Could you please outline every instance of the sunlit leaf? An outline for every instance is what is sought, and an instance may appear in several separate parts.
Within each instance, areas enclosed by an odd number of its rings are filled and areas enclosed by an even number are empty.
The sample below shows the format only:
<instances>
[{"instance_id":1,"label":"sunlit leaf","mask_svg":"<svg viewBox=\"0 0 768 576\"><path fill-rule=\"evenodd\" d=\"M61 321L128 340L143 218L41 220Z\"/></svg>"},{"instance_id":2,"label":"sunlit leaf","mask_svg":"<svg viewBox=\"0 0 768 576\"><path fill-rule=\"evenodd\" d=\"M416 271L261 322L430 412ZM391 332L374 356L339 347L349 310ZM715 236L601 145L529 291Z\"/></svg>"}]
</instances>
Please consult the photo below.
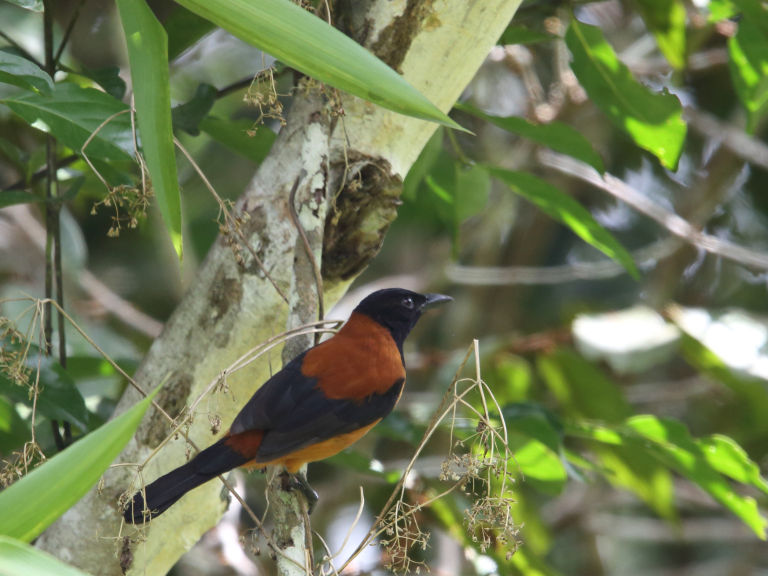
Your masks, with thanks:
<instances>
[{"instance_id":1,"label":"sunlit leaf","mask_svg":"<svg viewBox=\"0 0 768 576\"><path fill-rule=\"evenodd\" d=\"M761 27L760 23L747 16L740 21L736 35L729 39L729 61L732 79L740 100L747 112L747 133L754 133L760 120L768 110L768 36L765 28ZM768 21L768 13L766 13L763 17Z\"/></svg>"},{"instance_id":2,"label":"sunlit leaf","mask_svg":"<svg viewBox=\"0 0 768 576\"><path fill-rule=\"evenodd\" d=\"M50 98L34 93L25 93L2 101L16 114L32 125L44 131L52 133L60 141L76 153L80 154L85 143L104 121L119 112L128 111L128 106L110 96L93 88L84 88L72 83L60 83L55 85L54 92ZM125 113L114 118L102 128L91 140L86 150L87 157L107 160L131 160L133 152L133 141L129 114Z\"/></svg>"},{"instance_id":3,"label":"sunlit leaf","mask_svg":"<svg viewBox=\"0 0 768 576\"><path fill-rule=\"evenodd\" d=\"M656 93L637 82L627 67L621 63L613 49L604 38L600 28L584 24L573 18L566 34L566 43L573 56L571 68L595 105L607 115L615 125L627 133L637 145L658 157L663 166L676 170L684 142L687 128L682 118L682 107L677 97L667 92Z\"/></svg>"},{"instance_id":4,"label":"sunlit leaf","mask_svg":"<svg viewBox=\"0 0 768 576\"><path fill-rule=\"evenodd\" d=\"M150 395L124 414L102 426L41 465L0 493L0 534L29 542L41 533L93 487L107 468L134 434L153 398L161 388L157 387Z\"/></svg>"},{"instance_id":5,"label":"sunlit leaf","mask_svg":"<svg viewBox=\"0 0 768 576\"><path fill-rule=\"evenodd\" d=\"M41 93L42 95L50 96L54 88L53 81L50 76L36 65L23 57L8 53L0 50L0 82L14 85L23 89Z\"/></svg>"},{"instance_id":6,"label":"sunlit leaf","mask_svg":"<svg viewBox=\"0 0 768 576\"><path fill-rule=\"evenodd\" d=\"M702 447L693 440L683 424L672 420L660 419L653 416L638 416L627 420L627 426L643 438L652 441L647 446L648 450L663 462L698 485L717 501L736 515L762 539L766 539L765 529L768 522L759 513L756 502L752 498L743 496L734 491L730 483L717 472L703 452Z\"/></svg>"},{"instance_id":7,"label":"sunlit leaf","mask_svg":"<svg viewBox=\"0 0 768 576\"><path fill-rule=\"evenodd\" d=\"M751 485L763 492L768 495L768 483L761 475L759 466L751 460L745 451L735 442L730 438L720 435L714 435L697 441L708 463L717 471L743 484Z\"/></svg>"},{"instance_id":8,"label":"sunlit leaf","mask_svg":"<svg viewBox=\"0 0 768 576\"><path fill-rule=\"evenodd\" d=\"M707 6L709 13L708 21L711 23L729 19L736 15L738 12L736 5L730 0L710 0Z\"/></svg>"},{"instance_id":9,"label":"sunlit leaf","mask_svg":"<svg viewBox=\"0 0 768 576\"><path fill-rule=\"evenodd\" d=\"M556 415L541 405L530 402L516 402L503 407L502 412L508 429L513 430L531 438L535 439L542 443L555 453L559 455L562 445L563 427Z\"/></svg>"},{"instance_id":10,"label":"sunlit leaf","mask_svg":"<svg viewBox=\"0 0 768 576\"><path fill-rule=\"evenodd\" d=\"M554 452L541 442L514 432L509 432L509 446L514 455L514 460L509 461L510 471L514 474L520 472L528 483L541 492L552 495L560 494L565 484L567 474L558 454Z\"/></svg>"},{"instance_id":11,"label":"sunlit leaf","mask_svg":"<svg viewBox=\"0 0 768 576\"><path fill-rule=\"evenodd\" d=\"M163 25L166 31L168 38L168 58L170 62L174 60L199 40L216 28L215 24L193 13L182 6L177 6L176 8L166 20Z\"/></svg>"},{"instance_id":12,"label":"sunlit leaf","mask_svg":"<svg viewBox=\"0 0 768 576\"><path fill-rule=\"evenodd\" d=\"M597 419L608 422L619 422L632 415L632 410L618 386L609 380L601 370L573 352L561 348L549 353L540 355L537 360L537 366L549 389L561 405L566 413L580 418Z\"/></svg>"},{"instance_id":13,"label":"sunlit leaf","mask_svg":"<svg viewBox=\"0 0 768 576\"><path fill-rule=\"evenodd\" d=\"M182 226L180 195L177 174L171 115L170 91L166 33L144 0L118 0L117 3L127 43L135 101L136 115L144 156L161 213L179 259L183 261Z\"/></svg>"},{"instance_id":14,"label":"sunlit leaf","mask_svg":"<svg viewBox=\"0 0 768 576\"><path fill-rule=\"evenodd\" d=\"M48 418L69 421L82 430L87 430L88 415L84 400L71 377L52 356L39 358L36 350L31 350L26 359L26 366L30 369L29 380L32 385L36 382L38 370L38 360L40 364L39 377L39 392L37 396L36 407L37 412ZM21 403L31 409L35 398L30 397L30 387L17 384L10 380L4 371L0 371L0 394L10 400Z\"/></svg>"},{"instance_id":15,"label":"sunlit leaf","mask_svg":"<svg viewBox=\"0 0 768 576\"><path fill-rule=\"evenodd\" d=\"M200 132L200 124L208 114L215 103L217 92L216 88L208 84L200 84L197 88L194 97L187 102L179 105L172 109L172 118L173 126L182 130L193 136L198 136Z\"/></svg>"},{"instance_id":16,"label":"sunlit leaf","mask_svg":"<svg viewBox=\"0 0 768 576\"><path fill-rule=\"evenodd\" d=\"M253 162L259 164L265 159L277 137L273 131L265 126L261 126L254 132L254 126L252 121L243 119L234 121L223 120L209 115L199 124L199 128L217 142Z\"/></svg>"},{"instance_id":17,"label":"sunlit leaf","mask_svg":"<svg viewBox=\"0 0 768 576\"><path fill-rule=\"evenodd\" d=\"M660 50L672 67L678 70L684 68L686 60L686 8L680 0L638 0L640 12L649 30L653 33Z\"/></svg>"},{"instance_id":18,"label":"sunlit leaf","mask_svg":"<svg viewBox=\"0 0 768 576\"><path fill-rule=\"evenodd\" d=\"M554 186L527 173L512 171L491 167L486 167L491 175L505 183L513 191L535 204L549 216L568 227L581 238L626 268L635 279L639 278L639 273L629 252L603 227L591 215L580 203Z\"/></svg>"},{"instance_id":19,"label":"sunlit leaf","mask_svg":"<svg viewBox=\"0 0 768 576\"><path fill-rule=\"evenodd\" d=\"M179 4L228 31L242 40L277 58L291 67L320 81L393 111L425 120L437 122L458 129L463 129L442 112L395 71L344 34L288 0L180 0Z\"/></svg>"},{"instance_id":20,"label":"sunlit leaf","mask_svg":"<svg viewBox=\"0 0 768 576\"><path fill-rule=\"evenodd\" d=\"M88 576L86 573L66 564L53 556L43 551L16 539L0 536L0 575L5 576Z\"/></svg>"},{"instance_id":21,"label":"sunlit leaf","mask_svg":"<svg viewBox=\"0 0 768 576\"><path fill-rule=\"evenodd\" d=\"M589 141L576 130L564 123L556 121L546 124L534 124L520 117L499 117L488 115L466 103L459 103L454 106L458 109L464 111L489 122L505 130L542 144L554 150L570 156L589 164L601 173L605 172L602 157L594 149Z\"/></svg>"}]
</instances>

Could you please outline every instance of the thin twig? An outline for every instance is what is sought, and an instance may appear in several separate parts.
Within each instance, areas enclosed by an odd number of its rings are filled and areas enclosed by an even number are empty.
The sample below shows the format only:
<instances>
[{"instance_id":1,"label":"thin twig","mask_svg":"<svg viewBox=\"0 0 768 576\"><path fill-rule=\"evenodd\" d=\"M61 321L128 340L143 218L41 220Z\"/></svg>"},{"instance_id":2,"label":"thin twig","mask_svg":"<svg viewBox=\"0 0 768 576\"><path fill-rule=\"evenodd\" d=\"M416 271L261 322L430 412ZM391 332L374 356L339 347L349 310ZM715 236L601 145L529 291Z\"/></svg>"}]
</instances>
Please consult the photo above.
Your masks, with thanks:
<instances>
[{"instance_id":1,"label":"thin twig","mask_svg":"<svg viewBox=\"0 0 768 576\"><path fill-rule=\"evenodd\" d=\"M58 64L60 59L73 31L75 25L79 17L86 0L80 0L70 21L65 32L53 61L54 69Z\"/></svg>"},{"instance_id":2,"label":"thin twig","mask_svg":"<svg viewBox=\"0 0 768 576\"><path fill-rule=\"evenodd\" d=\"M4 32L0 29L0 36L4 39L20 52L25 58L29 60L43 70L47 69L42 63L33 56L18 43Z\"/></svg>"},{"instance_id":3,"label":"thin twig","mask_svg":"<svg viewBox=\"0 0 768 576\"><path fill-rule=\"evenodd\" d=\"M541 150L538 155L541 163L562 173L571 175L608 193L649 217L668 230L671 234L696 247L705 251L746 266L768 271L768 254L763 253L728 242L702 232L686 220L664 208L645 195L610 174L602 176L589 165L569 157L546 150Z\"/></svg>"}]
</instances>

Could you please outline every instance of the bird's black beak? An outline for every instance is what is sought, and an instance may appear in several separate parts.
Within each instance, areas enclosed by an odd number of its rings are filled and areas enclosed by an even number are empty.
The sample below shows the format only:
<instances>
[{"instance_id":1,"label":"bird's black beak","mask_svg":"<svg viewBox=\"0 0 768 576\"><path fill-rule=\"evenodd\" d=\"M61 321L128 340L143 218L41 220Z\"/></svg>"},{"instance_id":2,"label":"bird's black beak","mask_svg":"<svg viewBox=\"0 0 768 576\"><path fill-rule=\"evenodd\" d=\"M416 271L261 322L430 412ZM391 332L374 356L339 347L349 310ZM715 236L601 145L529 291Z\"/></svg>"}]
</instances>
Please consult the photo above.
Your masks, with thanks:
<instances>
[{"instance_id":1,"label":"bird's black beak","mask_svg":"<svg viewBox=\"0 0 768 576\"><path fill-rule=\"evenodd\" d=\"M445 303L453 301L453 298L445 295L437 294L425 294L426 302L421 306L421 310L424 311L436 307Z\"/></svg>"}]
</instances>

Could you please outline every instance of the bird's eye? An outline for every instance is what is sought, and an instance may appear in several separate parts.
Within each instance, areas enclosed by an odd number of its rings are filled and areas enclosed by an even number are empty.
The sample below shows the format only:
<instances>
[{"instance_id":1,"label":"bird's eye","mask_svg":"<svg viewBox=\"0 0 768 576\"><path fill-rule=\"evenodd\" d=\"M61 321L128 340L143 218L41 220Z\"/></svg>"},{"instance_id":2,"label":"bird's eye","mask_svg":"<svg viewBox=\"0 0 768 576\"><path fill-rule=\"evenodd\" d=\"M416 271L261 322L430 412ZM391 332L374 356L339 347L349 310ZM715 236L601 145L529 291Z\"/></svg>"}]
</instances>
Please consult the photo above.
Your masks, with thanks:
<instances>
[{"instance_id":1,"label":"bird's eye","mask_svg":"<svg viewBox=\"0 0 768 576\"><path fill-rule=\"evenodd\" d=\"M414 307L414 304L411 298L405 298L402 303L406 308L411 309Z\"/></svg>"}]
</instances>

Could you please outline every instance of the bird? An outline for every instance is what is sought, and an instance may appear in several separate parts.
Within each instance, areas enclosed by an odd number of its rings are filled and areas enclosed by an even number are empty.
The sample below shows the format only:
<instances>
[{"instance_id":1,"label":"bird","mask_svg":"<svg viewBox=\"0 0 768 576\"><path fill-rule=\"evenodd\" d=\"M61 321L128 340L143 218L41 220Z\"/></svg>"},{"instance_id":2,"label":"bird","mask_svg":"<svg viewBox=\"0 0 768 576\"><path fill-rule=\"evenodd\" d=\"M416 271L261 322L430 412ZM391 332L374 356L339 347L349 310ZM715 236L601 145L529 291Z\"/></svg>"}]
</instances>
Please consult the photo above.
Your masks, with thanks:
<instances>
[{"instance_id":1,"label":"bird","mask_svg":"<svg viewBox=\"0 0 768 576\"><path fill-rule=\"evenodd\" d=\"M188 462L156 480L135 494L124 510L124 520L131 524L143 523L162 514L188 492L218 476L239 467L262 470L269 466L277 466L283 476L294 480L293 486L306 495L310 514L318 499L300 470L303 465L330 457L352 445L392 411L402 394L406 376L403 343L426 309L452 301L451 297L439 294L420 294L400 287L375 291L360 302L348 320L334 336L298 355L262 385L240 411L223 437Z\"/></svg>"}]
</instances>

